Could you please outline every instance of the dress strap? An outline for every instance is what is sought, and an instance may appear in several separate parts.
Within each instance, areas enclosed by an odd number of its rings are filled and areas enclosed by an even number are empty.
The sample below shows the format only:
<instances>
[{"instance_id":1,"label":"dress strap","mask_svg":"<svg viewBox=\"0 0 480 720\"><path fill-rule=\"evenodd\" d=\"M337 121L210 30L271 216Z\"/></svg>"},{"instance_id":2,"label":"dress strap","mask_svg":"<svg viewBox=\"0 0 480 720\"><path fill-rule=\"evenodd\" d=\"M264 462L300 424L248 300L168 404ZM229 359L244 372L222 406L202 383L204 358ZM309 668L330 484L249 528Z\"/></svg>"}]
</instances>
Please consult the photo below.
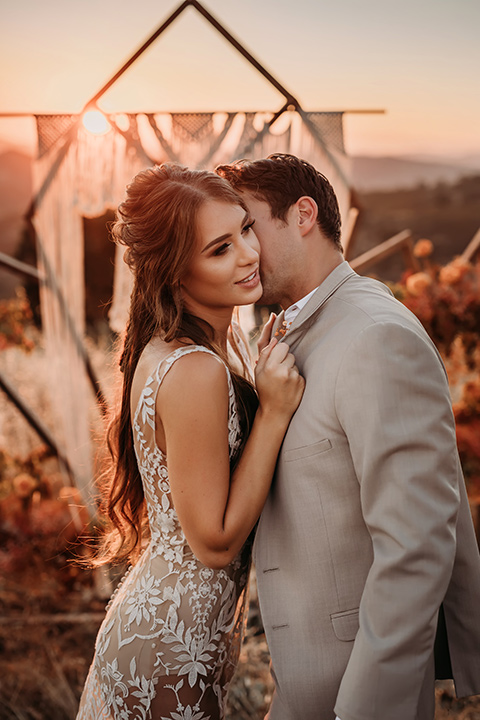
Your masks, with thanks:
<instances>
[{"instance_id":1,"label":"dress strap","mask_svg":"<svg viewBox=\"0 0 480 720\"><path fill-rule=\"evenodd\" d=\"M138 422L140 412L143 424L148 424L154 431L155 427L155 406L157 391L164 378L176 361L181 357L196 352L201 352L209 354L216 358L225 368L227 375L229 394L229 403L231 411L235 406L235 396L233 384L228 366L215 352L201 345L190 345L178 348L161 360L154 371L148 378L140 395L137 405L134 417L134 423Z\"/></svg>"},{"instance_id":2,"label":"dress strap","mask_svg":"<svg viewBox=\"0 0 480 720\"><path fill-rule=\"evenodd\" d=\"M230 373L228 368L222 359L213 351L201 345L190 345L178 348L161 360L153 374L159 385L160 385L164 378L175 362L177 360L181 357L196 352L204 352L216 358L226 369L229 380L230 380Z\"/></svg>"}]
</instances>

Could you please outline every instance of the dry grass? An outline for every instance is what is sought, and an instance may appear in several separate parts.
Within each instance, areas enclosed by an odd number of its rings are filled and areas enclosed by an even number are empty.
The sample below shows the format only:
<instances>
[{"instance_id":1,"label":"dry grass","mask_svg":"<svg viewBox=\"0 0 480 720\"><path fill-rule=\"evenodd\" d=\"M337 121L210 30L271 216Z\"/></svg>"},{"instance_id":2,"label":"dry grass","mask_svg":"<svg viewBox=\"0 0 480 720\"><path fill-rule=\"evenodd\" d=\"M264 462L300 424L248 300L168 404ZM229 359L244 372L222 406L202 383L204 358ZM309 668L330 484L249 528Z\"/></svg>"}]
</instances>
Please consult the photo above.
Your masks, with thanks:
<instances>
[{"instance_id":1,"label":"dry grass","mask_svg":"<svg viewBox=\"0 0 480 720\"><path fill-rule=\"evenodd\" d=\"M103 615L104 602L96 598L94 578L85 571L70 577L71 568L58 562L48 568L48 563L42 568L40 563L17 576L15 580L5 581L0 588L0 603L2 619L0 627L0 720L73 720L93 652L95 637ZM273 686L269 671L269 656L253 587L247 635L242 651L239 666L230 690L227 720L262 720L270 702ZM436 720L480 720L480 697L460 700L454 698L451 683L443 682L437 689Z\"/></svg>"}]
</instances>

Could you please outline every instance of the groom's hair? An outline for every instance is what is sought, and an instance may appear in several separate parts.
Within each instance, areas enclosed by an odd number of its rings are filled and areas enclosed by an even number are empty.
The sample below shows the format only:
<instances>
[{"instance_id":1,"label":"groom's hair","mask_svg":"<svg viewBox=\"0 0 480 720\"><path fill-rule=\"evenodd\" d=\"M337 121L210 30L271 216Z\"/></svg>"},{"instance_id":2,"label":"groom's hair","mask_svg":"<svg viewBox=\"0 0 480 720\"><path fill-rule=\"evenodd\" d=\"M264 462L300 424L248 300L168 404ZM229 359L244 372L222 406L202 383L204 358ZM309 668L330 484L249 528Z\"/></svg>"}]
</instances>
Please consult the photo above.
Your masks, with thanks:
<instances>
[{"instance_id":1,"label":"groom's hair","mask_svg":"<svg viewBox=\"0 0 480 720\"><path fill-rule=\"evenodd\" d=\"M326 177L308 162L290 154L275 153L266 158L252 161L244 159L231 164L218 165L216 173L229 181L238 192L248 191L256 198L265 202L269 205L272 217L285 221L289 209L301 196L309 196L317 203L318 209L317 222L323 234L341 250L341 220L337 198L332 186Z\"/></svg>"}]
</instances>

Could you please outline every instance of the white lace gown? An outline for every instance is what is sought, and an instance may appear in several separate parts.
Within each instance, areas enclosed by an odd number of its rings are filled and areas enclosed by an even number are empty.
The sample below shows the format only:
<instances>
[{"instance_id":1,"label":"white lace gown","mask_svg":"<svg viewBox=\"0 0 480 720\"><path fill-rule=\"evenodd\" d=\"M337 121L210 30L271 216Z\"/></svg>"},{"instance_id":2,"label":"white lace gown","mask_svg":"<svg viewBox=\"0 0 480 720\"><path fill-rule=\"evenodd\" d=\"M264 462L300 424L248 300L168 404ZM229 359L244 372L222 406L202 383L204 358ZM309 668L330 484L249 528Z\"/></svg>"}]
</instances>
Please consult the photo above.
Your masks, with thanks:
<instances>
[{"instance_id":1,"label":"white lace gown","mask_svg":"<svg viewBox=\"0 0 480 720\"><path fill-rule=\"evenodd\" d=\"M237 664L245 621L247 585L250 566L250 547L247 543L237 558L224 569L214 570L205 566L195 557L186 540L172 502L168 477L167 458L155 443L155 403L158 387L175 361L191 352L211 352L200 346L190 346L176 350L161 362L147 381L140 397L133 421L135 449L147 504L151 538L139 561L127 572L111 599L97 638L94 657L81 698L77 720L209 720L223 718L226 693ZM230 457L238 448L241 436L231 376L226 366L229 390L229 441Z\"/></svg>"}]
</instances>

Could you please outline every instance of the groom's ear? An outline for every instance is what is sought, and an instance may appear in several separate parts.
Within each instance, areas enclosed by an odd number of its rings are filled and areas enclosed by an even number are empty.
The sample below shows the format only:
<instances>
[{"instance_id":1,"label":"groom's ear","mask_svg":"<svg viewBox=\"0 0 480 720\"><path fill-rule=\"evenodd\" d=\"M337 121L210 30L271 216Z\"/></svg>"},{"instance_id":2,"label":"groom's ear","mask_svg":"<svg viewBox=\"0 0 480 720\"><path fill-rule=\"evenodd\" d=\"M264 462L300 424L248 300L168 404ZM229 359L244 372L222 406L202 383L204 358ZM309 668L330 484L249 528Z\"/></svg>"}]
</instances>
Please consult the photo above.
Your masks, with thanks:
<instances>
[{"instance_id":1,"label":"groom's ear","mask_svg":"<svg viewBox=\"0 0 480 720\"><path fill-rule=\"evenodd\" d=\"M309 196L301 196L295 204L297 212L297 222L301 235L304 236L309 233L316 224L318 215L318 206L314 199Z\"/></svg>"}]
</instances>

